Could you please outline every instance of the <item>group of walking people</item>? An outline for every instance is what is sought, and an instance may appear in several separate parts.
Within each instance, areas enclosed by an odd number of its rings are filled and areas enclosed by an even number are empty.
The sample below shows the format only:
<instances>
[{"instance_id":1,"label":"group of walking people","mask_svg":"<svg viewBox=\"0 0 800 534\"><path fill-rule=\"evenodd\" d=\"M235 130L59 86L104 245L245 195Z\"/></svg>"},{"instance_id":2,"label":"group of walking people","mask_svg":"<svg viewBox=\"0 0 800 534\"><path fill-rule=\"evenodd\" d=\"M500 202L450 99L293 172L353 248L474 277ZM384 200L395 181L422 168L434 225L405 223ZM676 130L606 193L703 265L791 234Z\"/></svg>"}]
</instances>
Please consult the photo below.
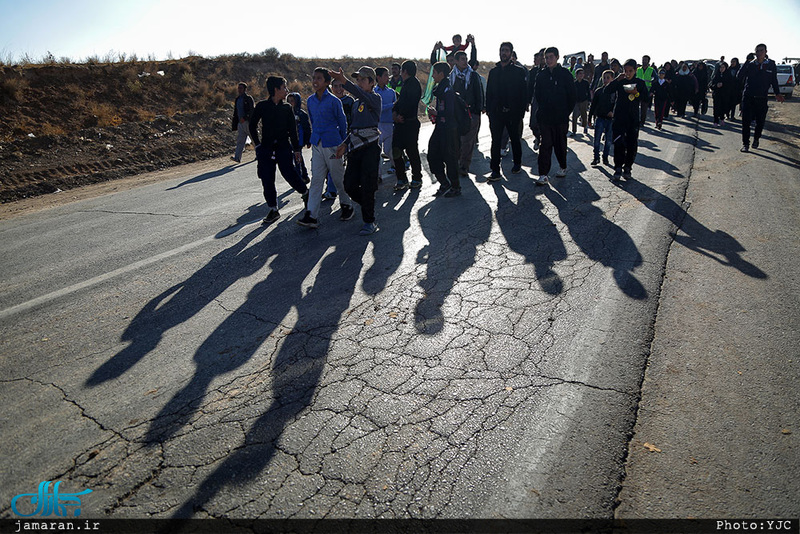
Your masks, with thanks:
<instances>
[{"instance_id":1,"label":"group of walking people","mask_svg":"<svg viewBox=\"0 0 800 534\"><path fill-rule=\"evenodd\" d=\"M553 154L559 166L555 177L567 176L567 136L576 134L579 117L584 133L594 126L593 166L602 163L608 166L613 145L613 180L630 179L638 148L638 135L652 107L657 130L671 111L682 118L690 102L696 115L708 112L707 89L712 91L715 126L735 116L735 107L741 104L743 152L750 149L751 122L756 123L752 146L757 149L766 117L768 92L771 87L781 103L775 63L767 58L767 45L759 44L743 65L734 57L729 65L723 58L712 71L701 61L691 66L673 60L656 69L645 54L640 64L632 58L621 64L604 52L598 65L590 54L585 63L572 56L569 66L562 66L556 46L537 51L530 71L518 61L511 42L500 44L498 61L485 80L478 72L474 37L469 35L465 44L457 34L451 47L437 43L432 54L432 89L425 95L417 76L417 63L409 60L389 68L363 66L348 79L344 72L317 67L312 76L313 94L306 99L307 115L302 109L299 93L288 94L285 78L270 76L267 81L268 98L255 105L242 82L234 108L233 128L239 132L234 160L239 162L248 133L256 146L257 170L269 211L263 222L268 224L279 219L275 181L276 167L303 199L306 210L297 224L316 229L322 198L338 197L341 221L351 220L359 204L363 223L360 233L366 236L376 231L375 194L381 179L381 157L388 159L397 180L395 191L422 187L422 169L419 146L421 100L435 128L429 140L427 157L433 181L440 184L435 196L456 197L461 194L460 178L468 175L483 112L488 116L491 138L489 183L501 179L501 159L510 144L513 161L512 174L521 173L523 117L529 111L538 168L535 184L548 184ZM311 176L303 165L302 147L311 148ZM465 52L472 45L471 58Z\"/></svg>"}]
</instances>

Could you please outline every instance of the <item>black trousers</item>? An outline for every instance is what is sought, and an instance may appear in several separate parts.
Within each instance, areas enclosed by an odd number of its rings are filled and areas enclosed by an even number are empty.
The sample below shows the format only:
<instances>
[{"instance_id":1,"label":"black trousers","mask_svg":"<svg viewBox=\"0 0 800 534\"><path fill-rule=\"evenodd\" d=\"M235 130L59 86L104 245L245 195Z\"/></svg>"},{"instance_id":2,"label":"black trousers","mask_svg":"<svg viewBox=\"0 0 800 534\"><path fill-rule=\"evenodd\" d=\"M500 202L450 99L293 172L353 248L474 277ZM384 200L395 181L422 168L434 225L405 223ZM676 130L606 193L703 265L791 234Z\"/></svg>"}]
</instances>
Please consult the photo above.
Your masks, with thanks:
<instances>
[{"instance_id":1,"label":"black trousers","mask_svg":"<svg viewBox=\"0 0 800 534\"><path fill-rule=\"evenodd\" d=\"M491 170L499 172L500 168L503 130L507 130L512 149L513 159L514 166L521 165L522 155L521 143L522 123L523 117L517 113L507 112L494 112L489 115L491 139L490 166Z\"/></svg>"},{"instance_id":2,"label":"black trousers","mask_svg":"<svg viewBox=\"0 0 800 534\"><path fill-rule=\"evenodd\" d=\"M459 174L460 137L456 128L447 128L443 126L436 126L429 141L428 152L427 157L430 169L433 174L442 185L454 189L460 189Z\"/></svg>"},{"instance_id":3,"label":"black trousers","mask_svg":"<svg viewBox=\"0 0 800 534\"><path fill-rule=\"evenodd\" d=\"M420 181L422 178L422 170L421 161L418 144L419 140L420 122L416 120L400 123L394 123L394 128L392 146L392 156L398 182L407 182L405 167L405 162L402 155L405 153L410 163L412 180Z\"/></svg>"},{"instance_id":4,"label":"black trousers","mask_svg":"<svg viewBox=\"0 0 800 534\"><path fill-rule=\"evenodd\" d=\"M615 169L623 169L630 170L634 162L638 149L638 143L639 129L638 125L614 123L612 128L614 139L614 163Z\"/></svg>"},{"instance_id":5,"label":"black trousers","mask_svg":"<svg viewBox=\"0 0 800 534\"><path fill-rule=\"evenodd\" d=\"M753 135L754 139L760 139L763 129L768 109L768 102L766 97L744 96L741 104L742 122L742 139L743 145L749 147L750 143L750 130L752 120L756 121L755 131Z\"/></svg>"},{"instance_id":6,"label":"black trousers","mask_svg":"<svg viewBox=\"0 0 800 534\"><path fill-rule=\"evenodd\" d=\"M266 149L262 144L256 152L257 164L257 174L262 183L263 193L268 207L277 209L277 195L275 183L276 167L279 168L284 178L296 191L302 194L307 191L307 187L295 168L294 153L290 147L278 148L273 147Z\"/></svg>"},{"instance_id":7,"label":"black trousers","mask_svg":"<svg viewBox=\"0 0 800 534\"><path fill-rule=\"evenodd\" d=\"M560 124L546 124L540 123L541 140L538 158L538 170L541 177L549 174L551 167L551 162L553 151L561 168L566 168L567 164L567 132L570 124L567 122Z\"/></svg>"},{"instance_id":8,"label":"black trousers","mask_svg":"<svg viewBox=\"0 0 800 534\"><path fill-rule=\"evenodd\" d=\"M378 188L378 184L380 165L381 148L377 141L349 153L344 178L344 184L345 190L352 200L361 206L363 223L371 223L375 221L375 194Z\"/></svg>"}]
</instances>

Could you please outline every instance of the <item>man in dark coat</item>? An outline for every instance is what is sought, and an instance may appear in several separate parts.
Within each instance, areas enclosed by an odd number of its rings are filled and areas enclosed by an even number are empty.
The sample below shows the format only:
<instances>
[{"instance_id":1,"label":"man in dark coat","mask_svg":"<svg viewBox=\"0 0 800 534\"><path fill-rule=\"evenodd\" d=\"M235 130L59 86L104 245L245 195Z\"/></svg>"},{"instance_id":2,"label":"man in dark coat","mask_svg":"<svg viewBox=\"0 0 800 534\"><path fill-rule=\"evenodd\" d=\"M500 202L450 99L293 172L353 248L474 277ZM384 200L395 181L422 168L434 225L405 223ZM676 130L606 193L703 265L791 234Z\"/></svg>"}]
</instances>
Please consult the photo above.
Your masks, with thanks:
<instances>
[{"instance_id":1,"label":"man in dark coat","mask_svg":"<svg viewBox=\"0 0 800 534\"><path fill-rule=\"evenodd\" d=\"M249 132L249 120L255 106L254 99L246 93L247 87L247 83L241 82L238 86L238 95L235 101L233 117L232 118L232 131L237 132L237 139L235 155L230 158L237 163L241 162L241 158L245 147Z\"/></svg>"},{"instance_id":2,"label":"man in dark coat","mask_svg":"<svg viewBox=\"0 0 800 534\"><path fill-rule=\"evenodd\" d=\"M538 158L538 174L537 185L547 184L548 176L551 166L551 159L554 151L560 167L556 177L564 177L567 173L567 135L570 115L574 108L576 100L576 91L573 77L570 72L558 64L559 52L556 47L550 47L545 50L546 67L538 74L535 87L535 97L538 103L537 117L542 137Z\"/></svg>"}]
</instances>

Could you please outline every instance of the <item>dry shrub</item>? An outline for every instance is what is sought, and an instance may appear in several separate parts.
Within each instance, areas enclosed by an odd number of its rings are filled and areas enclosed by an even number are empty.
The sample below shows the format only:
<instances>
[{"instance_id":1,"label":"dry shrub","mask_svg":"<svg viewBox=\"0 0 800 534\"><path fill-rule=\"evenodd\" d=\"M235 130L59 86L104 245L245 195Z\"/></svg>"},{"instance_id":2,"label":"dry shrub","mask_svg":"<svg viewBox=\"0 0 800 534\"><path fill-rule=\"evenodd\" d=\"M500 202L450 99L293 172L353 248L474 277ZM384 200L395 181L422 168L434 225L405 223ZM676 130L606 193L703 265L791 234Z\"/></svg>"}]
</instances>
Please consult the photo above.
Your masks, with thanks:
<instances>
[{"instance_id":1,"label":"dry shrub","mask_svg":"<svg viewBox=\"0 0 800 534\"><path fill-rule=\"evenodd\" d=\"M23 93L27 90L29 86L27 81L20 77L7 77L0 80L0 101L5 101L7 98L16 102L20 102L22 98Z\"/></svg>"},{"instance_id":2,"label":"dry shrub","mask_svg":"<svg viewBox=\"0 0 800 534\"><path fill-rule=\"evenodd\" d=\"M97 118L97 125L101 127L117 126L121 124L122 120L114 106L107 103L98 103L92 102L89 106L90 113Z\"/></svg>"},{"instance_id":3,"label":"dry shrub","mask_svg":"<svg viewBox=\"0 0 800 534\"><path fill-rule=\"evenodd\" d=\"M195 82L195 78L192 72L184 72L181 76L181 82L185 85L190 85L194 83Z\"/></svg>"},{"instance_id":4,"label":"dry shrub","mask_svg":"<svg viewBox=\"0 0 800 534\"><path fill-rule=\"evenodd\" d=\"M38 128L39 134L44 136L46 135L57 136L66 135L67 132L63 128L59 126L55 126L48 123L44 123Z\"/></svg>"},{"instance_id":5,"label":"dry shrub","mask_svg":"<svg viewBox=\"0 0 800 534\"><path fill-rule=\"evenodd\" d=\"M137 109L137 121L142 122L149 122L155 120L156 114L149 110L141 109Z\"/></svg>"}]
</instances>

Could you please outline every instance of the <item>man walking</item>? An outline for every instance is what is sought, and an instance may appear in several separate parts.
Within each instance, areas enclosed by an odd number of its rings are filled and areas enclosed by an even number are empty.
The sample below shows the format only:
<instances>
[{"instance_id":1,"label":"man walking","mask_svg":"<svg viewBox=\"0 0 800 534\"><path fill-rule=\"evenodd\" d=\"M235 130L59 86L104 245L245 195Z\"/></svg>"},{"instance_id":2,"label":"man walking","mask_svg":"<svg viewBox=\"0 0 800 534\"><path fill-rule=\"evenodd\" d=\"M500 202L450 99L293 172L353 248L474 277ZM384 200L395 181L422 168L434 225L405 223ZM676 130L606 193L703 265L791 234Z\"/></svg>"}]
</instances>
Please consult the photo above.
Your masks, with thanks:
<instances>
[{"instance_id":1,"label":"man walking","mask_svg":"<svg viewBox=\"0 0 800 534\"><path fill-rule=\"evenodd\" d=\"M780 94L777 78L777 67L773 60L767 58L767 48L765 44L757 44L755 51L755 58L742 66L737 77L743 83L743 88L741 108L742 118L742 152L748 152L750 147L750 131L751 121L755 119L756 123L752 146L754 148L758 148L765 121L768 108L767 95L771 86L778 102L784 102L784 97Z\"/></svg>"},{"instance_id":2,"label":"man walking","mask_svg":"<svg viewBox=\"0 0 800 534\"><path fill-rule=\"evenodd\" d=\"M306 212L298 222L302 226L316 229L319 225L318 217L323 188L329 173L337 190L341 211L340 220L347 221L353 217L354 209L344 187L344 175L345 171L343 161L334 157L337 148L347 136L347 123L341 101L328 90L332 78L327 68L319 67L314 70L312 77L312 87L316 92L307 99L307 106L311 123L311 134L312 156L311 163L312 171L310 195Z\"/></svg>"},{"instance_id":3,"label":"man walking","mask_svg":"<svg viewBox=\"0 0 800 534\"><path fill-rule=\"evenodd\" d=\"M258 103L253 110L249 123L250 136L255 144L256 157L258 162L257 173L262 182L263 192L269 211L262 223L266 225L278 220L280 216L277 207L277 193L275 185L276 166L280 168L281 173L286 181L298 192L302 194L305 203L308 199L308 190L302 179L297 173L294 163L302 158L293 108L283 101L288 93L285 78L270 76L267 80L269 98ZM259 139L258 126L261 121L262 133Z\"/></svg>"},{"instance_id":4,"label":"man walking","mask_svg":"<svg viewBox=\"0 0 800 534\"><path fill-rule=\"evenodd\" d=\"M512 58L513 46L510 42L505 42L500 45L500 60L490 72L487 83L486 100L486 109L489 116L491 137L491 175L488 181L497 181L501 179L500 169L502 136L505 129L508 133L511 144L513 157L513 164L512 173L520 173L522 154L521 147L521 132L520 125L528 105L527 98L526 69L515 64Z\"/></svg>"},{"instance_id":5,"label":"man walking","mask_svg":"<svg viewBox=\"0 0 800 534\"><path fill-rule=\"evenodd\" d=\"M439 62L433 66L433 77L436 84L433 94L435 98L435 106L429 109L429 114L435 126L429 142L427 157L431 171L441 184L434 196L442 196L453 197L462 195L459 181L458 162L460 150L460 140L456 115L456 97L449 80L450 68L446 62Z\"/></svg>"},{"instance_id":6,"label":"man walking","mask_svg":"<svg viewBox=\"0 0 800 534\"><path fill-rule=\"evenodd\" d=\"M232 131L237 131L237 138L235 155L230 158L237 163L240 163L249 133L249 120L255 106L254 99L246 93L247 87L247 83L241 82L238 86L238 95L235 100L234 111L232 119Z\"/></svg>"},{"instance_id":7,"label":"man walking","mask_svg":"<svg viewBox=\"0 0 800 534\"><path fill-rule=\"evenodd\" d=\"M651 89L653 83L657 78L656 70L649 64L651 59L649 55L643 55L641 66L638 67L636 71L636 77L644 81L647 89L647 97L641 100L641 105L640 126L645 126L648 111L652 105L653 98Z\"/></svg>"},{"instance_id":8,"label":"man walking","mask_svg":"<svg viewBox=\"0 0 800 534\"><path fill-rule=\"evenodd\" d=\"M418 143L420 127L418 116L418 110L422 95L421 85L416 77L417 67L415 61L407 60L401 64L402 89L393 108L394 129L392 150L397 179L397 183L394 190L401 191L409 187L403 158L404 152L410 162L412 177L411 187L418 188L422 186L422 174Z\"/></svg>"},{"instance_id":9,"label":"man walking","mask_svg":"<svg viewBox=\"0 0 800 534\"><path fill-rule=\"evenodd\" d=\"M470 131L460 138L459 174L466 177L468 174L481 123L481 114L483 110L483 89L477 73L470 66L465 52L461 51L455 53L456 63L450 74L449 83L451 88L462 97L470 114Z\"/></svg>"},{"instance_id":10,"label":"man walking","mask_svg":"<svg viewBox=\"0 0 800 534\"><path fill-rule=\"evenodd\" d=\"M538 74L536 82L535 95L539 107L537 117L540 127L542 138L538 159L538 171L539 177L536 181L537 185L547 185L551 164L551 159L554 151L560 168L555 176L564 177L567 173L567 136L570 114L574 108L576 100L576 93L574 81L570 72L559 65L559 50L555 47L550 47L545 50L545 58L546 68Z\"/></svg>"}]
</instances>

